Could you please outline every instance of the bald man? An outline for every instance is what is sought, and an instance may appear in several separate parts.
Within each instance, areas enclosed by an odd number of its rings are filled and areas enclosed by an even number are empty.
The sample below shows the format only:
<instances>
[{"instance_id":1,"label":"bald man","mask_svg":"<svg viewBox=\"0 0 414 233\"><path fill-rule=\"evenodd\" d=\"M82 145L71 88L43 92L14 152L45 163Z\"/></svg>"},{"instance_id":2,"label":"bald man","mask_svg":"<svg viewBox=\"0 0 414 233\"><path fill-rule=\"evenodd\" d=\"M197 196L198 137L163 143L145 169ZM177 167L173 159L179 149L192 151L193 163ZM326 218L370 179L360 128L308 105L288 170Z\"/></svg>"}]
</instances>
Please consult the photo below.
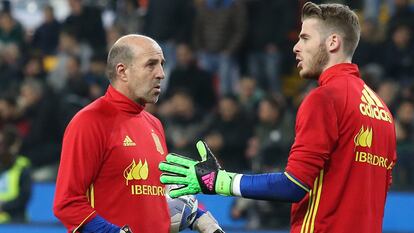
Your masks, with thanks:
<instances>
[{"instance_id":1,"label":"bald man","mask_svg":"<svg viewBox=\"0 0 414 233\"><path fill-rule=\"evenodd\" d=\"M163 66L165 61L161 48L153 39L139 35L128 35L120 38L110 50L107 60L107 74L110 84L105 95L84 108L75 115L67 127L64 136L54 204L54 213L70 232L95 233L135 232L144 233L154 232L165 233L170 232L170 218L165 195L165 186L158 181L161 174L157 165L166 157L167 151L163 127L158 119L144 110L145 104L157 102L161 91L161 82L164 78ZM220 228L209 214L199 211L197 221L192 225L201 232L221 232Z\"/></svg>"}]
</instances>

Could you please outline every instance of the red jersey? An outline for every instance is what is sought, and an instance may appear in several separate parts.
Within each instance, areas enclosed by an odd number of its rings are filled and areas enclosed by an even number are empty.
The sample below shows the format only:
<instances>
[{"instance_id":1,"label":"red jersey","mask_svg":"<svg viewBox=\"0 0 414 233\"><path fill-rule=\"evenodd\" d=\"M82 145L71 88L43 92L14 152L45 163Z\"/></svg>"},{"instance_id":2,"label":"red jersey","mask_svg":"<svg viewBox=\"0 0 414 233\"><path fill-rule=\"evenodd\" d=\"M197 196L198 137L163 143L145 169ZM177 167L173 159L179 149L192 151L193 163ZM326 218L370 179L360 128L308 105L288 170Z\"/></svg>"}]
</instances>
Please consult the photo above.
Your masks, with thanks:
<instances>
[{"instance_id":1,"label":"red jersey","mask_svg":"<svg viewBox=\"0 0 414 233\"><path fill-rule=\"evenodd\" d=\"M147 112L139 105L109 86L106 94L77 113L68 126L64 135L60 166L57 179L54 209L55 214L71 232L75 230L92 219L97 214L112 223L121 226L128 224L134 232L145 233L159 232L169 233L170 221L168 208L164 193L166 187L158 181L161 173L158 169L158 164L165 159L167 152L163 128L159 120Z\"/></svg>"},{"instance_id":2,"label":"red jersey","mask_svg":"<svg viewBox=\"0 0 414 233\"><path fill-rule=\"evenodd\" d=\"M391 113L381 99L361 80L357 66L353 64L339 64L324 70L319 79L319 87L315 89L305 98L298 111L296 122L296 137L290 153L286 170L290 174L308 186L311 190L300 202L292 205L291 232L298 233L337 233L341 232L364 233L382 233L382 224L384 209L388 188L391 182L391 172L396 160L396 141L394 123Z\"/></svg>"}]
</instances>

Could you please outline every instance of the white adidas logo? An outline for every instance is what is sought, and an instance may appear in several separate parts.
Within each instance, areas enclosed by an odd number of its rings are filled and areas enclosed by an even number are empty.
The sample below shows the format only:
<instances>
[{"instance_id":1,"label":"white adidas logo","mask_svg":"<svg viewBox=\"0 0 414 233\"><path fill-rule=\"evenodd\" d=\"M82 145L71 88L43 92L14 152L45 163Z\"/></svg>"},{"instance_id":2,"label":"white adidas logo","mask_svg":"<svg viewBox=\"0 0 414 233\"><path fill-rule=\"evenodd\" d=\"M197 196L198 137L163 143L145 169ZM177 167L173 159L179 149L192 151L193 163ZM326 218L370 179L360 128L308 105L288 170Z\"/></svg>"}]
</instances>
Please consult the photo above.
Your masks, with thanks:
<instances>
[{"instance_id":1,"label":"white adidas logo","mask_svg":"<svg viewBox=\"0 0 414 233\"><path fill-rule=\"evenodd\" d=\"M364 85L364 89L362 91L361 100L362 102L359 106L360 112L364 115L369 117L372 118L385 121L392 123L392 119L390 113L384 109L384 106L380 100L374 92L366 85Z\"/></svg>"},{"instance_id":2,"label":"white adidas logo","mask_svg":"<svg viewBox=\"0 0 414 233\"><path fill-rule=\"evenodd\" d=\"M136 146L136 143L127 135L124 140L123 142L123 146L129 147L130 146Z\"/></svg>"}]
</instances>

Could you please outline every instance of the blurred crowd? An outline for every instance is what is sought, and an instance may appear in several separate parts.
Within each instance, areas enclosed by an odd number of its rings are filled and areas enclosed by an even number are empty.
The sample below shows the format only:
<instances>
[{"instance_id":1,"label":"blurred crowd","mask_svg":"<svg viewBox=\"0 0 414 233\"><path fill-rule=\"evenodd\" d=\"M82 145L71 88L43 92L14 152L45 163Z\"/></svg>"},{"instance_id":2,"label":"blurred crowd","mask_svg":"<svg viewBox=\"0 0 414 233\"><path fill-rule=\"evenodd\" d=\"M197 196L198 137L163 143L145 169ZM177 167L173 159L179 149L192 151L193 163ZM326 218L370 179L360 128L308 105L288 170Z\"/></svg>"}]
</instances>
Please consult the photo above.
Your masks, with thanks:
<instances>
[{"instance_id":1,"label":"blurred crowd","mask_svg":"<svg viewBox=\"0 0 414 233\"><path fill-rule=\"evenodd\" d=\"M77 111L105 93L108 83L105 76L106 56L108 49L120 36L130 33L144 34L153 38L161 45L167 62L165 66L166 77L162 85L163 92L158 104L146 106L147 110L161 119L164 124L168 147L171 152L196 156L195 142L200 139L205 140L226 170L237 172L269 172L283 170L294 138L294 127L296 110L304 97L317 83L299 78L292 50L300 30L300 11L304 1L266 0L109 0L103 5L96 1L67 0L70 10L69 15L63 20L58 20L51 5L43 5L43 22L33 30L26 29L13 14L13 4L5 0L0 15L0 132L11 127L16 128L21 140L17 150L11 151L16 155L23 155L30 161L33 180L38 181L50 181L55 179L60 153L61 141L66 125ZM393 190L414 190L414 120L414 6L409 0L361 0L357 1L338 1L350 5L359 15L362 26L361 39L353 61L358 64L363 78L385 101L394 115L398 144L398 162L395 168ZM287 227L290 206L279 203L240 200L236 202L231 214L235 218L247 217L249 229ZM109 24L103 24L102 13L113 12L114 17ZM0 175L8 167L0 166ZM0 221L3 203L0 199ZM8 154L0 150L2 158Z\"/></svg>"}]
</instances>

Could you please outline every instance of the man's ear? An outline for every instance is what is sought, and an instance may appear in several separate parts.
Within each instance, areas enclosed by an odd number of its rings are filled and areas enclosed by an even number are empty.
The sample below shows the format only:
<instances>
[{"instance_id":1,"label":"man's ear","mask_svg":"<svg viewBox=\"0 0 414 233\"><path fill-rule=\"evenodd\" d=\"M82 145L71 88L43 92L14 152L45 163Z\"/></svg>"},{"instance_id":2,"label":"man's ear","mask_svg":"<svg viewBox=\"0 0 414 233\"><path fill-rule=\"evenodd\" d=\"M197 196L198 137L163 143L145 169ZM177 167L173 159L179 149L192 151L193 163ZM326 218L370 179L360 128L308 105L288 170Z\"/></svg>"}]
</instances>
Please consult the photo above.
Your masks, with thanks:
<instances>
[{"instance_id":1,"label":"man's ear","mask_svg":"<svg viewBox=\"0 0 414 233\"><path fill-rule=\"evenodd\" d=\"M121 81L126 82L127 80L127 74L126 76L127 69L126 65L122 63L118 63L116 66L116 75L120 80Z\"/></svg>"},{"instance_id":2,"label":"man's ear","mask_svg":"<svg viewBox=\"0 0 414 233\"><path fill-rule=\"evenodd\" d=\"M342 45L342 37L339 35L335 33L328 36L328 38L326 40L326 46L328 51L331 52L338 52Z\"/></svg>"}]
</instances>

